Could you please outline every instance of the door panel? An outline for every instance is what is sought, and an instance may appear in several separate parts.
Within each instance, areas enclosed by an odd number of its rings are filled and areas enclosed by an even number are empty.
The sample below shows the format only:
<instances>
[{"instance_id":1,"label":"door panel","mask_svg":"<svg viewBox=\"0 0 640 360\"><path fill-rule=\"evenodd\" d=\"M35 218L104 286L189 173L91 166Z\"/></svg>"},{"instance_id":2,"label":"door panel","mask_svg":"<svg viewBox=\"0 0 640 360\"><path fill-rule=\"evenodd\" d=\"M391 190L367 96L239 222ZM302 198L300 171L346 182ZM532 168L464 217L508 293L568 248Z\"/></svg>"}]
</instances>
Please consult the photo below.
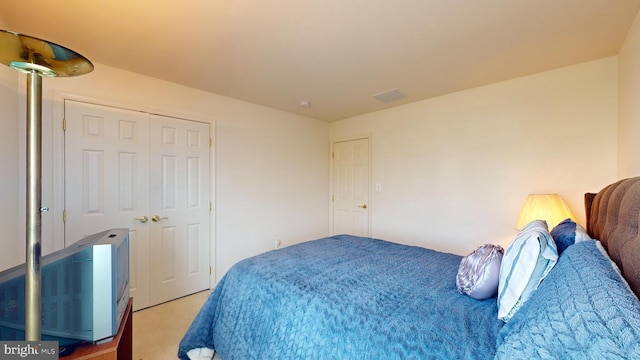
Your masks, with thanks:
<instances>
[{"instance_id":1,"label":"door panel","mask_svg":"<svg viewBox=\"0 0 640 360\"><path fill-rule=\"evenodd\" d=\"M209 279L209 243L208 239L209 229L209 125L162 116L151 115L150 143L151 155L150 169L151 175L160 181L150 181L151 200L150 205L151 214L163 219L150 226L150 248L152 267L162 270L151 273L151 303L159 303L207 288ZM163 246L154 246L156 241L160 241Z\"/></svg>"},{"instance_id":2,"label":"door panel","mask_svg":"<svg viewBox=\"0 0 640 360\"><path fill-rule=\"evenodd\" d=\"M65 247L86 236L113 228L128 228L130 232L130 289L136 307L148 304L149 281L148 234L149 225L133 219L149 215L149 203L147 186L149 177L148 169L149 145L146 133L149 126L148 114L66 100L65 105L66 130L65 135Z\"/></svg>"},{"instance_id":3,"label":"door panel","mask_svg":"<svg viewBox=\"0 0 640 360\"><path fill-rule=\"evenodd\" d=\"M333 187L334 191L333 202L333 234L349 234L363 236L369 236L370 232L369 215L369 139L360 139L333 143Z\"/></svg>"},{"instance_id":4,"label":"door panel","mask_svg":"<svg viewBox=\"0 0 640 360\"><path fill-rule=\"evenodd\" d=\"M115 227L130 228L131 292L136 310L209 288L209 124L202 123L65 100L65 115L67 122L65 137L65 205L66 211L65 234L66 246L88 235Z\"/></svg>"}]
</instances>

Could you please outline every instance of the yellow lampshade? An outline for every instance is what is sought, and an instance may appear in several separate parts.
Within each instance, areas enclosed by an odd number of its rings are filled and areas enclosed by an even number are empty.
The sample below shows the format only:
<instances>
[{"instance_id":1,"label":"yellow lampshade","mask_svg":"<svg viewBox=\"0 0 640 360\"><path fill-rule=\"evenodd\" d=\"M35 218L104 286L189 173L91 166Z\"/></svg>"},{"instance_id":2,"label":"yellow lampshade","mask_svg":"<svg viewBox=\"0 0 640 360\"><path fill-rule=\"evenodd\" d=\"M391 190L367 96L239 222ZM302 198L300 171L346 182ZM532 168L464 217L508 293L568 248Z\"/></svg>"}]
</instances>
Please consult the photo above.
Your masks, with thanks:
<instances>
[{"instance_id":1,"label":"yellow lampshade","mask_svg":"<svg viewBox=\"0 0 640 360\"><path fill-rule=\"evenodd\" d=\"M558 224L568 218L574 219L574 217L570 210L560 195L556 194L530 194L527 198L516 223L516 229L520 230L533 220L541 219L546 221L550 231Z\"/></svg>"}]
</instances>

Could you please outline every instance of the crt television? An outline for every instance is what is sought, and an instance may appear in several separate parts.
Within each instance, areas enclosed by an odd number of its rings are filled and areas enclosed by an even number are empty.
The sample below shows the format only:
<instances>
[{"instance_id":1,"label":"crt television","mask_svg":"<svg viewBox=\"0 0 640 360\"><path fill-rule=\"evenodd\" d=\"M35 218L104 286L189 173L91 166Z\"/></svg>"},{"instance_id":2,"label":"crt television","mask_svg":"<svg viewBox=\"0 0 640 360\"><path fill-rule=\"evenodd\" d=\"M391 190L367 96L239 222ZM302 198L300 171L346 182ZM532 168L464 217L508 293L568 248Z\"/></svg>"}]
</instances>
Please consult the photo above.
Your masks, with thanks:
<instances>
[{"instance_id":1,"label":"crt television","mask_svg":"<svg viewBox=\"0 0 640 360\"><path fill-rule=\"evenodd\" d=\"M63 249L41 257L41 271L42 319L41 326L42 340L58 341L60 345L69 345L84 342L98 342L114 336L117 332L129 299L129 229L113 229L88 236ZM26 268L24 264L0 272L0 340L11 341L25 340L25 274Z\"/></svg>"}]
</instances>

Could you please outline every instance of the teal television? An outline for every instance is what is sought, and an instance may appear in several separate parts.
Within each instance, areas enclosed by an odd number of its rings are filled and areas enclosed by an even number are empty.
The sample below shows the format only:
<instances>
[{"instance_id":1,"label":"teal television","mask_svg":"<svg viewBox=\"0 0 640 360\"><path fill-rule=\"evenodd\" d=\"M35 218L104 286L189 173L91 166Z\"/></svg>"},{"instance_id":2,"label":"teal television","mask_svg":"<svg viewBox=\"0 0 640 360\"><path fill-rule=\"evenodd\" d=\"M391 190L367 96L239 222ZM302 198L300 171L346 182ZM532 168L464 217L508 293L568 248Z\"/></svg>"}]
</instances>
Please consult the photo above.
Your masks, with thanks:
<instances>
[{"instance_id":1,"label":"teal television","mask_svg":"<svg viewBox=\"0 0 640 360\"><path fill-rule=\"evenodd\" d=\"M117 333L129 300L129 229L113 229L88 236L65 248L41 257L41 293L42 297L41 308L42 313L41 332L41 340L58 341L60 345L70 345L85 342L95 343L111 338ZM26 267L24 264L0 272L0 340L9 341L25 340L25 275Z\"/></svg>"}]
</instances>

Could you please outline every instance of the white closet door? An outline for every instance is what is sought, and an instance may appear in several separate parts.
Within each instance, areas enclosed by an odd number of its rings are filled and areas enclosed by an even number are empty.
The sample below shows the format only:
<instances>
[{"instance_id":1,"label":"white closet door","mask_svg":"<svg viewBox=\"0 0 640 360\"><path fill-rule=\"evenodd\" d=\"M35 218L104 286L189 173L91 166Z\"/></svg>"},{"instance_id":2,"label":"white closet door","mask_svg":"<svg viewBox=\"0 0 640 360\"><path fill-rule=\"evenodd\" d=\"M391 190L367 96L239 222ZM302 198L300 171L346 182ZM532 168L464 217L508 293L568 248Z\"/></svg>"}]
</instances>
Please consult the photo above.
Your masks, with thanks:
<instances>
[{"instance_id":1,"label":"white closet door","mask_svg":"<svg viewBox=\"0 0 640 360\"><path fill-rule=\"evenodd\" d=\"M147 305L149 300L149 271L148 242L149 224L134 219L149 215L149 193L148 189L149 169L148 159L149 155L149 115L144 113L65 100L66 129L65 134L65 247L88 235L114 228L130 228L130 287L136 308Z\"/></svg>"},{"instance_id":2,"label":"white closet door","mask_svg":"<svg viewBox=\"0 0 640 360\"><path fill-rule=\"evenodd\" d=\"M210 209L209 184L209 161L210 145L209 124L190 121L155 115L151 115L150 142L150 208L152 219L149 243L150 247L151 271L150 275L151 285L150 300L154 304L163 302L208 288L209 282L209 213Z\"/></svg>"},{"instance_id":3,"label":"white closet door","mask_svg":"<svg viewBox=\"0 0 640 360\"><path fill-rule=\"evenodd\" d=\"M209 241L210 137L208 124L65 100L66 131L65 136L65 246L88 235L116 227L130 228L131 293L134 298L134 310L151 306L209 288Z\"/></svg>"}]
</instances>

